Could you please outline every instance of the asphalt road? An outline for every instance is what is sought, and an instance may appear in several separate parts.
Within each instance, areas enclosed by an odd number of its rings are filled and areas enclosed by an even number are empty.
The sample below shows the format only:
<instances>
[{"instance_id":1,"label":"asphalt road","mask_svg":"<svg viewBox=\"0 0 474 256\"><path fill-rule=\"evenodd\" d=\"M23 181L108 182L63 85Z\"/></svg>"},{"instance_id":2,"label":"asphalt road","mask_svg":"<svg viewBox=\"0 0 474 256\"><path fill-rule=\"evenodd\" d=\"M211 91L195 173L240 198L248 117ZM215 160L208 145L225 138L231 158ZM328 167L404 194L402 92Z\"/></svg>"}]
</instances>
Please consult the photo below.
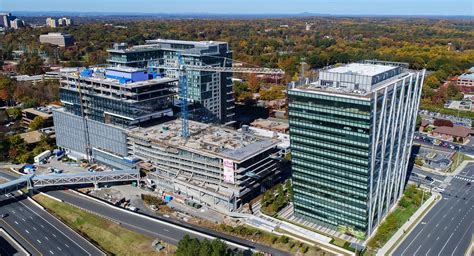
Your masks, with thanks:
<instances>
[{"instance_id":1,"label":"asphalt road","mask_svg":"<svg viewBox=\"0 0 474 256\"><path fill-rule=\"evenodd\" d=\"M28 200L25 196L14 193L15 197L10 197L0 196L0 213L7 213L9 216L0 219L0 225L28 251L33 255L103 255L104 253L98 249L89 242L51 215ZM17 177L1 172L0 176L10 179Z\"/></svg>"},{"instance_id":2,"label":"asphalt road","mask_svg":"<svg viewBox=\"0 0 474 256\"><path fill-rule=\"evenodd\" d=\"M71 204L90 211L118 222L123 226L127 228L143 234L158 238L172 244L177 244L185 234L187 234L195 238L204 238L202 235L196 234L175 226L176 225L183 227L190 228L199 232L220 238L224 240L249 247L275 255L290 255L288 253L266 246L232 236L226 235L185 223L170 219L161 219L169 224L165 224L124 211L119 210L112 206L106 205L84 197L69 191L49 191L48 194Z\"/></svg>"},{"instance_id":3,"label":"asphalt road","mask_svg":"<svg viewBox=\"0 0 474 256\"><path fill-rule=\"evenodd\" d=\"M456 176L446 178L447 185L445 190L442 194L442 200L435 205L397 248L392 255L415 255L461 256L465 254L471 241L474 230L474 200L473 185L468 186L467 183L474 179L474 165L470 164Z\"/></svg>"},{"instance_id":4,"label":"asphalt road","mask_svg":"<svg viewBox=\"0 0 474 256\"><path fill-rule=\"evenodd\" d=\"M26 245L26 249L35 255L103 255L103 253L79 235L67 227L48 213L31 202L21 195L15 197L9 198L2 197L1 206L1 212L10 214L0 221L0 225L7 230L9 234L19 241L21 245Z\"/></svg>"}]
</instances>

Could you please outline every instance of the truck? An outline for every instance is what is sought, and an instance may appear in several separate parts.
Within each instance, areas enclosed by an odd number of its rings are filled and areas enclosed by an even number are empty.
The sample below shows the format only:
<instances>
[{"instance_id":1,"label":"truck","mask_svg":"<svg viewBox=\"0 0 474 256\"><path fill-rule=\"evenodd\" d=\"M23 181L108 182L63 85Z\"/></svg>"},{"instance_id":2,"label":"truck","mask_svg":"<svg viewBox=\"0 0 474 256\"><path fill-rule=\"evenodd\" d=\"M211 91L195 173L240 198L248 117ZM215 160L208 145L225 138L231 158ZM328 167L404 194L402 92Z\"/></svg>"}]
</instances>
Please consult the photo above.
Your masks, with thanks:
<instances>
[{"instance_id":1,"label":"truck","mask_svg":"<svg viewBox=\"0 0 474 256\"><path fill-rule=\"evenodd\" d=\"M46 159L51 155L51 151L49 150L47 150L34 157L34 161L35 163L39 163Z\"/></svg>"}]
</instances>

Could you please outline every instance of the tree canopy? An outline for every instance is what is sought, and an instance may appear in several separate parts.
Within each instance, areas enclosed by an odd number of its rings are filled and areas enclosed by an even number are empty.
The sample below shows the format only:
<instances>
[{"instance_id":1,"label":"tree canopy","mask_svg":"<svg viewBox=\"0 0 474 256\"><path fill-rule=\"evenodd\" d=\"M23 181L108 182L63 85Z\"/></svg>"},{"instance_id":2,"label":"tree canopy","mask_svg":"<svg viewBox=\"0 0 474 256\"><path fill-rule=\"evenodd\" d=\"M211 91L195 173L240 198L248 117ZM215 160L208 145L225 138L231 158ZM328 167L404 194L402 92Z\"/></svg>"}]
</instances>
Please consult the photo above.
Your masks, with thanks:
<instances>
[{"instance_id":1,"label":"tree canopy","mask_svg":"<svg viewBox=\"0 0 474 256\"><path fill-rule=\"evenodd\" d=\"M187 256L191 255L196 256L228 256L235 255L227 246L227 244L221 240L217 239L210 241L206 239L201 241L197 239L192 239L186 234L180 241L178 244L177 249L175 253L176 256Z\"/></svg>"}]
</instances>

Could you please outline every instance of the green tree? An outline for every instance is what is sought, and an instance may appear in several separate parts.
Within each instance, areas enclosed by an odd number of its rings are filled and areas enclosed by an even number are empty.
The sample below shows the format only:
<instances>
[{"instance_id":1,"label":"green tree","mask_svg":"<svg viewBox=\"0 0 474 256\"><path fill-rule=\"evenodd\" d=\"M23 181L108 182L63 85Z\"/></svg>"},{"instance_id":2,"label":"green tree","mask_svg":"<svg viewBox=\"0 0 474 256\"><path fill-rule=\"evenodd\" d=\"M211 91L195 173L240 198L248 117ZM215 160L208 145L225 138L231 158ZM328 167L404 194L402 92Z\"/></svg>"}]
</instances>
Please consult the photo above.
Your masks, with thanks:
<instances>
[{"instance_id":1,"label":"green tree","mask_svg":"<svg viewBox=\"0 0 474 256\"><path fill-rule=\"evenodd\" d=\"M4 160L8 157L9 145L9 141L5 135L5 133L1 132L0 133L0 160Z\"/></svg>"},{"instance_id":2,"label":"green tree","mask_svg":"<svg viewBox=\"0 0 474 256\"><path fill-rule=\"evenodd\" d=\"M199 255L200 248L200 244L199 240L195 239L191 239L187 234L179 241L175 255L178 256L198 255Z\"/></svg>"},{"instance_id":3,"label":"green tree","mask_svg":"<svg viewBox=\"0 0 474 256\"><path fill-rule=\"evenodd\" d=\"M41 128L43 128L45 122L44 118L40 117L41 116L37 116L30 122L29 126L29 130L34 131L32 130L37 130Z\"/></svg>"},{"instance_id":4,"label":"green tree","mask_svg":"<svg viewBox=\"0 0 474 256\"><path fill-rule=\"evenodd\" d=\"M265 100L270 100L281 99L285 97L284 92L283 94L284 87L282 86L272 86L270 89L266 90L260 90L259 95L260 93L260 99Z\"/></svg>"},{"instance_id":5,"label":"green tree","mask_svg":"<svg viewBox=\"0 0 474 256\"><path fill-rule=\"evenodd\" d=\"M9 117L15 120L16 120L20 119L22 115L21 110L22 109L16 108L12 107L14 108L8 108L6 111Z\"/></svg>"},{"instance_id":6,"label":"green tree","mask_svg":"<svg viewBox=\"0 0 474 256\"><path fill-rule=\"evenodd\" d=\"M6 102L10 101L13 97L13 95L15 84L13 80L9 77L2 74L1 76L0 74L0 100L6 101Z\"/></svg>"},{"instance_id":7,"label":"green tree","mask_svg":"<svg viewBox=\"0 0 474 256\"><path fill-rule=\"evenodd\" d=\"M426 77L424 83L425 85L432 89L436 89L440 87L441 85L441 83L439 79L434 75L430 75Z\"/></svg>"},{"instance_id":8,"label":"green tree","mask_svg":"<svg viewBox=\"0 0 474 256\"><path fill-rule=\"evenodd\" d=\"M11 160L15 160L23 163L27 162L31 159L31 155L29 151L27 149L27 145L25 141L18 135L13 135L8 138L9 142L8 141L9 146L8 155Z\"/></svg>"},{"instance_id":9,"label":"green tree","mask_svg":"<svg viewBox=\"0 0 474 256\"><path fill-rule=\"evenodd\" d=\"M30 55L26 55L21 58L18 65L18 69L21 74L30 75L35 75L42 74L43 72L43 61L40 56L39 56L35 54L28 54Z\"/></svg>"},{"instance_id":10,"label":"green tree","mask_svg":"<svg viewBox=\"0 0 474 256\"><path fill-rule=\"evenodd\" d=\"M211 256L223 256L230 255L229 251L228 253L228 248L227 244L223 241L219 239L214 239L211 244L212 250ZM206 255L202 255L201 253L201 256L208 256Z\"/></svg>"}]
</instances>

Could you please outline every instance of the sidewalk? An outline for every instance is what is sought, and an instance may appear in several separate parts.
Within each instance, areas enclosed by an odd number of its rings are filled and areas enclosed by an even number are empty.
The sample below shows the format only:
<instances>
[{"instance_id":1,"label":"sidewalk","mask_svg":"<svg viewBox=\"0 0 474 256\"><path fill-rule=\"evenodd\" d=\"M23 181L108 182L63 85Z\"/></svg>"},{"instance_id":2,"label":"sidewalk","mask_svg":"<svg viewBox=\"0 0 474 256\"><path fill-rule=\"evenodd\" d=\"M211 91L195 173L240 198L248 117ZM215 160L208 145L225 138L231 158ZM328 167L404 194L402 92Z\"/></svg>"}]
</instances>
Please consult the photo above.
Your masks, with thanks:
<instances>
[{"instance_id":1,"label":"sidewalk","mask_svg":"<svg viewBox=\"0 0 474 256\"><path fill-rule=\"evenodd\" d=\"M458 175L461 171L463 169L469 164L474 163L474 160L465 160L452 172L443 172L435 170L421 166L417 166L415 167L419 168L424 171L429 172L440 175L447 176L454 176Z\"/></svg>"},{"instance_id":2,"label":"sidewalk","mask_svg":"<svg viewBox=\"0 0 474 256\"><path fill-rule=\"evenodd\" d=\"M319 233L292 223L288 221L277 219L264 214L260 210L261 206L259 201L252 205L253 212L254 212L253 216L247 219L247 224L252 226L259 225L256 227L275 233L279 233L278 230L282 230L286 232L307 240L315 242L322 247L331 251L337 251L346 255L354 255L354 253L332 244L331 245L332 237L326 236ZM279 216L282 214L287 217L289 216L293 217L293 209L292 204L290 204L284 208L280 211ZM309 226L310 222L303 224L298 222L299 224ZM344 240L349 240L346 236ZM329 229L325 232L328 233ZM315 223L313 226L317 226ZM337 234L334 236L338 237Z\"/></svg>"},{"instance_id":3,"label":"sidewalk","mask_svg":"<svg viewBox=\"0 0 474 256\"><path fill-rule=\"evenodd\" d=\"M421 221L423 217L434 205L440 201L441 197L439 193L434 193L410 218L385 244L382 248L379 249L376 255L378 256L389 255L390 251L396 248L410 233L413 228ZM436 202L433 204L431 203Z\"/></svg>"}]
</instances>

